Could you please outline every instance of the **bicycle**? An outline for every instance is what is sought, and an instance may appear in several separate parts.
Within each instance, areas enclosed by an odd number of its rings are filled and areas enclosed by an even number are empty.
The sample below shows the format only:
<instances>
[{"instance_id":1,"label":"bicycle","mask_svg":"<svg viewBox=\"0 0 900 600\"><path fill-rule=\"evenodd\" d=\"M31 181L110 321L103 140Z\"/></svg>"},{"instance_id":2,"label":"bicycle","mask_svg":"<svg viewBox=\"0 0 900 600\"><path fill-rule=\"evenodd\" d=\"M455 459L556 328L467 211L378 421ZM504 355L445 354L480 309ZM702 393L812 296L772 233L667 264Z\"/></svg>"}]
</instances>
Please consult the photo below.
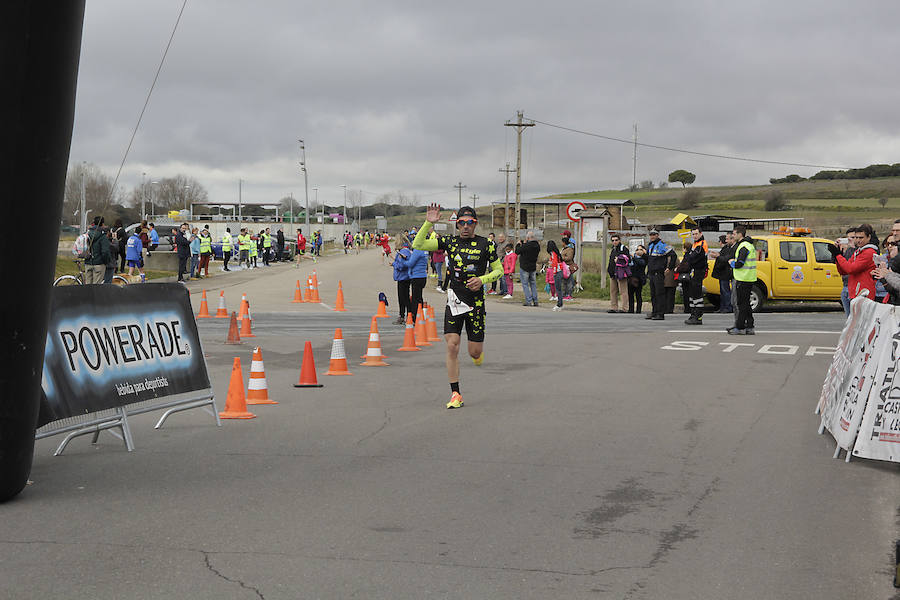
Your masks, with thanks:
<instances>
[{"instance_id":1,"label":"bicycle","mask_svg":"<svg viewBox=\"0 0 900 600\"><path fill-rule=\"evenodd\" d=\"M74 261L79 271L78 275L62 275L53 281L53 286L84 285L86 272L83 259L76 258ZM129 284L128 279L120 275L114 275L112 279L112 284L121 287Z\"/></svg>"}]
</instances>

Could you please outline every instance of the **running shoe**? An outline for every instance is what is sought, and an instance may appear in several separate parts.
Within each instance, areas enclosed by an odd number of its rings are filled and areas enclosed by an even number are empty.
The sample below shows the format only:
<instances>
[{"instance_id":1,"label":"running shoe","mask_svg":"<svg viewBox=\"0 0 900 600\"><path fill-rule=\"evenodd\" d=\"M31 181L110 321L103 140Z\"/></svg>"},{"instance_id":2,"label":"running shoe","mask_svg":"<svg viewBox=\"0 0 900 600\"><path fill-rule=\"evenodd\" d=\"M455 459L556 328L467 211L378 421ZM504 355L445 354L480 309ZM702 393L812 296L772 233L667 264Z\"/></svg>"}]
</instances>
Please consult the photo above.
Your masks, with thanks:
<instances>
[{"instance_id":1,"label":"running shoe","mask_svg":"<svg viewBox=\"0 0 900 600\"><path fill-rule=\"evenodd\" d=\"M503 299L509 299L513 298L513 296L509 294L508 294L504 296L503 295Z\"/></svg>"},{"instance_id":2,"label":"running shoe","mask_svg":"<svg viewBox=\"0 0 900 600\"><path fill-rule=\"evenodd\" d=\"M473 364L480 367L484 360L485 353L486 352L482 351L478 358L472 358Z\"/></svg>"},{"instance_id":3,"label":"running shoe","mask_svg":"<svg viewBox=\"0 0 900 600\"><path fill-rule=\"evenodd\" d=\"M451 395L450 401L446 405L447 409L463 408L464 404L463 399L460 393L454 391Z\"/></svg>"}]
</instances>

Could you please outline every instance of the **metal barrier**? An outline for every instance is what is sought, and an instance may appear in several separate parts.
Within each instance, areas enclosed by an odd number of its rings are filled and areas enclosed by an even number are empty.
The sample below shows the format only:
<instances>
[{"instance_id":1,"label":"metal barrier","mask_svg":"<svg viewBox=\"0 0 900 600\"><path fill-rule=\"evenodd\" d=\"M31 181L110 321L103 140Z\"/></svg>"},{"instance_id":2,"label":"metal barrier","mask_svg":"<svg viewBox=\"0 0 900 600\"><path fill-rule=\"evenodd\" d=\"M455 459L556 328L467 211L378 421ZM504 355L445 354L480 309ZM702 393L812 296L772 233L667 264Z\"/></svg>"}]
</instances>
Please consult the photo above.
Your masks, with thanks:
<instances>
[{"instance_id":1,"label":"metal barrier","mask_svg":"<svg viewBox=\"0 0 900 600\"><path fill-rule=\"evenodd\" d=\"M36 440L67 433L55 452L54 456L61 455L70 441L79 436L93 434L92 443L96 443L101 431L119 429L121 434L109 431L116 437L123 441L129 453L135 448L128 417L160 410L166 410L153 428L160 429L171 414L197 408L202 408L213 415L217 426L221 426L221 421L216 410L214 395L211 388L161 398L148 400L124 406L79 416L62 419L49 423L38 429L35 436Z\"/></svg>"}]
</instances>

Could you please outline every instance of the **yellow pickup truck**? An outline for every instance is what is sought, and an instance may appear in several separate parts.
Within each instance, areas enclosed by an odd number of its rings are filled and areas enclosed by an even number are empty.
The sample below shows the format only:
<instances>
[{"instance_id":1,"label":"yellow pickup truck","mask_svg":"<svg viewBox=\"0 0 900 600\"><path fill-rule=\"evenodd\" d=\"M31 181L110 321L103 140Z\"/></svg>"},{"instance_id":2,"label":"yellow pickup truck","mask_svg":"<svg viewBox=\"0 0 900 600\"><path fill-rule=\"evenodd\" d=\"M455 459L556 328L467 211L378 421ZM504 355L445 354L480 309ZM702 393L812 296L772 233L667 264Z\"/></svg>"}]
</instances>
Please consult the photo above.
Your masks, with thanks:
<instances>
[{"instance_id":1,"label":"yellow pickup truck","mask_svg":"<svg viewBox=\"0 0 900 600\"><path fill-rule=\"evenodd\" d=\"M836 245L830 240L800 235L765 234L755 235L748 232L757 250L757 281L751 292L751 307L755 312L768 300L813 300L840 301L843 284L830 250ZM720 289L719 281L711 276L714 259L709 259L709 272L702 284L707 298L714 306L718 306Z\"/></svg>"}]
</instances>

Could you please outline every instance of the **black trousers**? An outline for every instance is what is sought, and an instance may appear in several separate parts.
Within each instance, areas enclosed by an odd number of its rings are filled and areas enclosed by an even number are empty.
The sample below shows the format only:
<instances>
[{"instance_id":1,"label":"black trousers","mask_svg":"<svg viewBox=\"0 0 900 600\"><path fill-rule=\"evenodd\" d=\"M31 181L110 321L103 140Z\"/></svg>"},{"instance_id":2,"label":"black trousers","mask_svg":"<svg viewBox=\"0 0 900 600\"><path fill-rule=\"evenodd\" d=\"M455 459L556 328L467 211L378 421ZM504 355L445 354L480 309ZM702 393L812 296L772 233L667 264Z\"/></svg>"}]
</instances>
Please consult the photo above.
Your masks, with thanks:
<instances>
[{"instance_id":1,"label":"black trousers","mask_svg":"<svg viewBox=\"0 0 900 600\"><path fill-rule=\"evenodd\" d=\"M665 304L665 313L670 314L674 313L676 290L676 286L665 288L666 299Z\"/></svg>"},{"instance_id":2,"label":"black trousers","mask_svg":"<svg viewBox=\"0 0 900 600\"><path fill-rule=\"evenodd\" d=\"M754 321L752 311L750 305L750 294L754 283L735 280L734 282L733 303L735 307L735 327L738 329L754 328Z\"/></svg>"},{"instance_id":3,"label":"black trousers","mask_svg":"<svg viewBox=\"0 0 900 600\"><path fill-rule=\"evenodd\" d=\"M686 312L689 312L694 317L698 319L702 319L703 313L702 279L692 279L684 281L684 286L683 293L685 293Z\"/></svg>"},{"instance_id":4,"label":"black trousers","mask_svg":"<svg viewBox=\"0 0 900 600\"><path fill-rule=\"evenodd\" d=\"M401 280L396 282L397 284L399 315L401 317L405 317L409 308L410 296L410 280Z\"/></svg>"},{"instance_id":5,"label":"black trousers","mask_svg":"<svg viewBox=\"0 0 900 600\"><path fill-rule=\"evenodd\" d=\"M229 251L223 251L223 257L224 269L228 271L228 264L231 257L231 252Z\"/></svg>"},{"instance_id":6,"label":"black trousers","mask_svg":"<svg viewBox=\"0 0 900 600\"><path fill-rule=\"evenodd\" d=\"M411 289L411 300L409 306L409 310L415 314L412 316L416 317L415 311L417 311L418 305L423 303L423 291L427 281L427 277L423 278L415 278L409 280Z\"/></svg>"},{"instance_id":7,"label":"black trousers","mask_svg":"<svg viewBox=\"0 0 900 600\"><path fill-rule=\"evenodd\" d=\"M655 316L665 316L667 303L666 290L664 286L664 272L650 272L648 278L650 286L652 310L651 314Z\"/></svg>"},{"instance_id":8,"label":"black trousers","mask_svg":"<svg viewBox=\"0 0 900 600\"><path fill-rule=\"evenodd\" d=\"M187 271L187 264L190 257L183 257L179 256L178 259L179 264L178 269L178 281L183 281L183 276Z\"/></svg>"},{"instance_id":9,"label":"black trousers","mask_svg":"<svg viewBox=\"0 0 900 600\"><path fill-rule=\"evenodd\" d=\"M643 282L639 285L635 286L629 281L628 288L628 312L633 313L635 312L640 313L642 309L642 294Z\"/></svg>"}]
</instances>

